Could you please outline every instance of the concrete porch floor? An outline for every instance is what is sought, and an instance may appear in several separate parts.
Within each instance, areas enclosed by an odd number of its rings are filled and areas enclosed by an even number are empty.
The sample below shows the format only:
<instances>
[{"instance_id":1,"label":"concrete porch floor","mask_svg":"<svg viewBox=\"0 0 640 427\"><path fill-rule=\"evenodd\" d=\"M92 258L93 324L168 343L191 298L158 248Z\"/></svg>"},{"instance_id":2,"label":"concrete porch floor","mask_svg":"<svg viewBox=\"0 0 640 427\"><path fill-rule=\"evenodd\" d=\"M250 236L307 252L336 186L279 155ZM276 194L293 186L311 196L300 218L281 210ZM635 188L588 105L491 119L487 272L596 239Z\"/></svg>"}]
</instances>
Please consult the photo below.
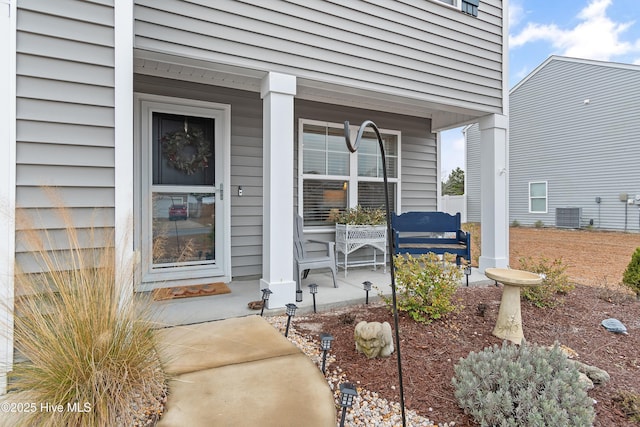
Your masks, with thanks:
<instances>
[{"instance_id":1,"label":"concrete porch floor","mask_svg":"<svg viewBox=\"0 0 640 427\"><path fill-rule=\"evenodd\" d=\"M249 280L233 280L229 285L232 293L212 296L205 296L155 302L154 307L158 312L159 327L194 324L211 321L259 314L260 310L251 310L246 305L251 301L261 300L259 278ZM318 292L316 296L317 311L325 311L341 306L364 303L365 295L362 284L365 280L372 282L374 287L369 293L370 302L379 299L377 287L387 295L391 294L389 270L386 274L381 267L374 271L369 267L349 268L347 278L342 270L337 273L338 288L333 287L330 271L312 270L302 284L303 302L296 302L292 295L291 302L298 306L297 314L313 312L313 299L307 286L312 283L318 284ZM494 283L474 267L468 281L470 286L481 286ZM264 316L270 316L284 313L284 308L265 309ZM463 276L460 286L465 286L467 279Z\"/></svg>"}]
</instances>

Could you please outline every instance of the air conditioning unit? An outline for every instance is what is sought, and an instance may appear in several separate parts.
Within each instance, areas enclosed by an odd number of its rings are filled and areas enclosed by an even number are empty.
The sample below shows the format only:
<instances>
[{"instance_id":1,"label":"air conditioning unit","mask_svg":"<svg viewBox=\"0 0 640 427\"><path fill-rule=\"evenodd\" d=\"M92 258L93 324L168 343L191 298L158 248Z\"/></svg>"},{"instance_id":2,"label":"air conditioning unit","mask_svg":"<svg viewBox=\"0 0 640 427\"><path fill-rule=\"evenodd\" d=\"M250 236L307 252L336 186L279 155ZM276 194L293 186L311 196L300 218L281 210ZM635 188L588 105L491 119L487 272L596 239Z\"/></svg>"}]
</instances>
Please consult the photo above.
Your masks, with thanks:
<instances>
[{"instance_id":1,"label":"air conditioning unit","mask_svg":"<svg viewBox=\"0 0 640 427\"><path fill-rule=\"evenodd\" d=\"M556 227L563 228L572 228L576 229L580 228L581 208L568 208L556 208L556 218L555 216Z\"/></svg>"}]
</instances>

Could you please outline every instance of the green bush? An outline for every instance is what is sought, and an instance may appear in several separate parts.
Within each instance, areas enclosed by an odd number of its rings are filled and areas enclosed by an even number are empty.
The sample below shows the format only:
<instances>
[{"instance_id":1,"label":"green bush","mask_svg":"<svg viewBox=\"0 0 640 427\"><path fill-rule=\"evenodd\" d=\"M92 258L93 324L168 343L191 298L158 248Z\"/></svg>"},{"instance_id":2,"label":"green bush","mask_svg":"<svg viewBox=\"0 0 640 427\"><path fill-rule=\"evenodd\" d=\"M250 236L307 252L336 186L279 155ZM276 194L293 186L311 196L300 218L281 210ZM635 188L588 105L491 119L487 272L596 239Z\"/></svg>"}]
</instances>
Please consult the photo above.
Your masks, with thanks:
<instances>
[{"instance_id":1,"label":"green bush","mask_svg":"<svg viewBox=\"0 0 640 427\"><path fill-rule=\"evenodd\" d=\"M542 228L544 225L543 221L539 220L537 220L536 222L535 220L534 227L537 228Z\"/></svg>"},{"instance_id":2,"label":"green bush","mask_svg":"<svg viewBox=\"0 0 640 427\"><path fill-rule=\"evenodd\" d=\"M631 260L628 265L623 275L622 282L632 290L640 300L640 247L638 247L633 254Z\"/></svg>"},{"instance_id":3,"label":"green bush","mask_svg":"<svg viewBox=\"0 0 640 427\"><path fill-rule=\"evenodd\" d=\"M386 211L381 208L372 208L358 205L355 207L344 210L334 209L330 209L328 220L335 223L353 225L382 225L386 224Z\"/></svg>"},{"instance_id":4,"label":"green bush","mask_svg":"<svg viewBox=\"0 0 640 427\"><path fill-rule=\"evenodd\" d=\"M519 227L520 225L519 221L515 219L514 219L511 224L512 227Z\"/></svg>"},{"instance_id":5,"label":"green bush","mask_svg":"<svg viewBox=\"0 0 640 427\"><path fill-rule=\"evenodd\" d=\"M550 261L545 257L535 260L530 257L519 259L520 269L544 275L544 278L541 285L529 287L523 287L521 291L522 297L540 308L557 306L561 301L557 297L558 294L566 294L574 289L575 286L569 281L569 277L566 273L567 266L563 263L562 259L557 259Z\"/></svg>"},{"instance_id":6,"label":"green bush","mask_svg":"<svg viewBox=\"0 0 640 427\"><path fill-rule=\"evenodd\" d=\"M429 323L434 320L438 319L455 310L456 306L453 301L453 296L462 277L462 272L457 266L443 263L436 254L430 253L418 257L397 255L394 260L395 268L396 293L398 310L407 312L412 319L421 323ZM392 309L392 298L380 295L387 305Z\"/></svg>"},{"instance_id":7,"label":"green bush","mask_svg":"<svg viewBox=\"0 0 640 427\"><path fill-rule=\"evenodd\" d=\"M579 380L579 371L566 357L557 344L552 348L533 346L523 343L520 347L505 343L500 347L496 345L478 353L472 352L454 366L455 375L452 381L455 390L454 394L461 408L482 426L510 426L527 427L550 426L591 426L595 417L592 400Z\"/></svg>"},{"instance_id":8,"label":"green bush","mask_svg":"<svg viewBox=\"0 0 640 427\"><path fill-rule=\"evenodd\" d=\"M613 400L619 408L620 408L627 418L636 423L640 423L640 394L628 391L621 391L615 396L614 396Z\"/></svg>"}]
</instances>

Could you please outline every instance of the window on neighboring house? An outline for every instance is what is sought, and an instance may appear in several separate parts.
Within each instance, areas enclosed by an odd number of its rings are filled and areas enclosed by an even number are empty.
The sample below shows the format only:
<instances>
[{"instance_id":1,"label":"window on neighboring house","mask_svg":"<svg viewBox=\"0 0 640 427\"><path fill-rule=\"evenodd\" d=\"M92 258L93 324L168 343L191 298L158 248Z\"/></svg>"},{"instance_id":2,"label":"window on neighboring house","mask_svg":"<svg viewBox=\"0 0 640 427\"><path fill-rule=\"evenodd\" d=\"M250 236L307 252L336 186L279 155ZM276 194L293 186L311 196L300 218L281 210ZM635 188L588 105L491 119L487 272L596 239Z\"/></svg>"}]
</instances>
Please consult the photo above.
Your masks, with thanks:
<instances>
[{"instance_id":1,"label":"window on neighboring house","mask_svg":"<svg viewBox=\"0 0 640 427\"><path fill-rule=\"evenodd\" d=\"M436 1L447 4L459 9L463 12L469 14L473 16L478 16L479 0L436 0Z\"/></svg>"},{"instance_id":2,"label":"window on neighboring house","mask_svg":"<svg viewBox=\"0 0 640 427\"><path fill-rule=\"evenodd\" d=\"M462 0L461 3L461 8L462 12L475 16L478 16L478 12L479 0Z\"/></svg>"},{"instance_id":3,"label":"window on neighboring house","mask_svg":"<svg viewBox=\"0 0 640 427\"><path fill-rule=\"evenodd\" d=\"M529 213L547 213L547 182L529 182Z\"/></svg>"},{"instance_id":4,"label":"window on neighboring house","mask_svg":"<svg viewBox=\"0 0 640 427\"><path fill-rule=\"evenodd\" d=\"M384 190L382 165L378 141L374 133L365 131L357 153L350 153L345 145L344 130L341 125L305 120L300 120L299 157L299 165L301 169L299 187L299 202L305 226L313 226L334 225L329 220L330 209L342 210L358 205L375 208L384 207ZM395 211L398 201L400 131L381 131L386 157L391 209ZM356 127L351 138L355 140Z\"/></svg>"}]
</instances>

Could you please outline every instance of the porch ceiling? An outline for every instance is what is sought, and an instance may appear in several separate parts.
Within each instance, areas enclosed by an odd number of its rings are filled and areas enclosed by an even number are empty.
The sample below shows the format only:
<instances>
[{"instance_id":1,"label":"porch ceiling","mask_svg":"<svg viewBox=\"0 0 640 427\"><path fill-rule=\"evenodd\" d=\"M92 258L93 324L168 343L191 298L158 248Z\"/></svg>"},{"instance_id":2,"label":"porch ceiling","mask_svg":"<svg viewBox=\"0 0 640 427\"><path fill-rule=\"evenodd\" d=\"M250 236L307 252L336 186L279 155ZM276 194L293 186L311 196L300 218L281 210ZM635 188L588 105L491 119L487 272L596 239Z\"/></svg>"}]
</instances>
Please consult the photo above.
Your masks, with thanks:
<instances>
[{"instance_id":1,"label":"porch ceiling","mask_svg":"<svg viewBox=\"0 0 640 427\"><path fill-rule=\"evenodd\" d=\"M473 110L462 106L446 105L427 101L408 94L402 95L383 93L367 87L350 87L330 82L324 82L303 78L297 78L297 98L326 103L427 118L431 119L433 131L443 130L475 122L488 112ZM140 50L134 50L134 72L136 73L256 92L260 92L261 83L267 71L217 63Z\"/></svg>"}]
</instances>

